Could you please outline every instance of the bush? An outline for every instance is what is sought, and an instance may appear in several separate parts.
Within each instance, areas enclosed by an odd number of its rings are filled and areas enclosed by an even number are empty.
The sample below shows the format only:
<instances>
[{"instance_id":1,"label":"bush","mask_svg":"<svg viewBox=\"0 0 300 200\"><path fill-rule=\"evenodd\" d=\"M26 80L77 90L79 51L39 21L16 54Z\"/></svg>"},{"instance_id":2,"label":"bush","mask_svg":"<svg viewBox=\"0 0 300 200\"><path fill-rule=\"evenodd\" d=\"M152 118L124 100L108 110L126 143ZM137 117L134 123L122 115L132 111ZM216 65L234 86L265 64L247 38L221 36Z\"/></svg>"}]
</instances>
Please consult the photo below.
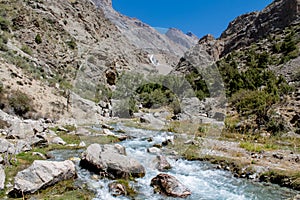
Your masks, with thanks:
<instances>
[{"instance_id":1,"label":"bush","mask_svg":"<svg viewBox=\"0 0 300 200\"><path fill-rule=\"evenodd\" d=\"M42 43L42 39L40 35L41 34L37 34L35 38L35 42L38 44L41 44Z\"/></svg>"},{"instance_id":2,"label":"bush","mask_svg":"<svg viewBox=\"0 0 300 200\"><path fill-rule=\"evenodd\" d=\"M77 45L75 41L75 40L72 39L66 42L66 43L69 47L70 48L73 50L77 47Z\"/></svg>"},{"instance_id":3,"label":"bush","mask_svg":"<svg viewBox=\"0 0 300 200\"><path fill-rule=\"evenodd\" d=\"M25 45L24 44L21 48L21 50L25 53L29 55L32 55L33 54L31 48L29 46Z\"/></svg>"},{"instance_id":4,"label":"bush","mask_svg":"<svg viewBox=\"0 0 300 200\"><path fill-rule=\"evenodd\" d=\"M195 92L196 95L198 99L203 100L205 98L210 96L210 94L207 86L206 83L201 74L198 73L193 71L194 72L192 72L185 76L186 79L190 84Z\"/></svg>"},{"instance_id":5,"label":"bush","mask_svg":"<svg viewBox=\"0 0 300 200\"><path fill-rule=\"evenodd\" d=\"M24 115L30 111L33 111L33 107L31 102L32 102L31 98L30 98L24 93L20 91L11 91L13 92L9 95L8 100L9 105L10 105L14 112L16 114L23 117Z\"/></svg>"},{"instance_id":6,"label":"bush","mask_svg":"<svg viewBox=\"0 0 300 200\"><path fill-rule=\"evenodd\" d=\"M255 114L258 116L266 116L268 108L274 103L274 97L264 91L259 91L241 90L233 95L231 99L231 101L236 108L239 113L246 116L251 114Z\"/></svg>"},{"instance_id":7,"label":"bush","mask_svg":"<svg viewBox=\"0 0 300 200\"><path fill-rule=\"evenodd\" d=\"M6 45L8 41L8 37L6 35L2 34L0 36L0 51L8 51L7 45Z\"/></svg>"},{"instance_id":8,"label":"bush","mask_svg":"<svg viewBox=\"0 0 300 200\"><path fill-rule=\"evenodd\" d=\"M9 30L10 22L6 19L0 16L0 28L1 30L9 32Z\"/></svg>"}]
</instances>

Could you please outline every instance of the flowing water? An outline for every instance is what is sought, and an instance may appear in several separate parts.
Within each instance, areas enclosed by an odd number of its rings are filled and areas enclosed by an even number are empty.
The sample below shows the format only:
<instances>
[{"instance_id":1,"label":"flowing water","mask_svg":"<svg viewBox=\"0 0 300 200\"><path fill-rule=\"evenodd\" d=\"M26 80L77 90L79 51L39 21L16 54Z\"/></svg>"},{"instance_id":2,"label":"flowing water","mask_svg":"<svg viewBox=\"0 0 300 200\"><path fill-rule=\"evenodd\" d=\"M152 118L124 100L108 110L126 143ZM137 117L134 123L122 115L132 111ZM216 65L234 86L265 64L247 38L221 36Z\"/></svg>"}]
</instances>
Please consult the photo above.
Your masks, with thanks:
<instances>
[{"instance_id":1,"label":"flowing water","mask_svg":"<svg viewBox=\"0 0 300 200\"><path fill-rule=\"evenodd\" d=\"M239 179L234 177L230 172L216 169L213 165L205 162L195 161L178 160L166 156L172 167L167 173L176 177L182 183L191 190L192 195L185 199L192 200L259 200L274 200L287 199L295 195L294 191L274 185L264 185L261 183L254 183L245 179ZM132 139L121 142L126 148L127 155L140 161L146 169L146 176L142 178L136 179L136 182L131 182L132 186L138 191L138 195L134 198L137 200L172 200L177 198L166 197L153 193L153 189L150 185L151 179L161 172L155 169L154 163L155 155L147 153L147 149L154 144L164 141L166 137L172 137L173 133L145 130L132 128L121 126L122 130L132 137ZM93 174L79 167L77 161L78 179L78 184L86 184L92 190L96 192L95 200L129 199L125 197L114 197L109 194L108 184L113 180L104 179L96 180L92 178ZM82 150L58 150L52 152L56 160L64 160L73 157L80 157ZM151 143L146 140L151 137L153 140Z\"/></svg>"}]
</instances>

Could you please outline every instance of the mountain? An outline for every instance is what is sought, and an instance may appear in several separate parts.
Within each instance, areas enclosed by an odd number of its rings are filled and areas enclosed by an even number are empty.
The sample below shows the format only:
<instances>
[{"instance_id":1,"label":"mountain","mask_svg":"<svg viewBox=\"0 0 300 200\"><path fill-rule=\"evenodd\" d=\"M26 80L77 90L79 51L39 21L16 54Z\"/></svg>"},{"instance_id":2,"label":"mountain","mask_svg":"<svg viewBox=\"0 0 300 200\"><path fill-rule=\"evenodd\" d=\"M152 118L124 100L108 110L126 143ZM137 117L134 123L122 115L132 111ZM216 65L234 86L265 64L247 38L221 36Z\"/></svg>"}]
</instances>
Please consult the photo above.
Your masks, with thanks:
<instances>
[{"instance_id":1,"label":"mountain","mask_svg":"<svg viewBox=\"0 0 300 200\"><path fill-rule=\"evenodd\" d=\"M1 65L12 64L24 70L19 72L29 79L33 79L43 82L48 91L55 86L56 94L63 93L66 99L54 100L39 102L38 98L42 98L46 95L34 94L42 97L36 98L32 102L41 108L42 115L46 115L60 117L58 110L65 113L69 103L67 96L69 89L86 99L93 100L106 99L105 95L101 95L98 89L104 90L106 94L111 92L119 75L126 71L133 71L137 73L168 73L177 63L180 58L188 48L171 40L165 35L160 33L148 25L138 20L127 17L115 11L112 7L111 1L72 0L68 1L25 1L18 0L14 1L1 1L1 33L0 47L3 60ZM8 91L18 90L29 91L27 84L17 84L18 79L12 80L14 84L3 79L2 83ZM11 70L13 66L7 65L7 71Z\"/></svg>"},{"instance_id":2,"label":"mountain","mask_svg":"<svg viewBox=\"0 0 300 200\"><path fill-rule=\"evenodd\" d=\"M189 49L193 46L198 42L199 38L198 38L194 35L191 32L188 36L188 34L184 34L182 31L175 28L169 28L167 32L165 34L169 39L176 43Z\"/></svg>"},{"instance_id":3,"label":"mountain","mask_svg":"<svg viewBox=\"0 0 300 200\"><path fill-rule=\"evenodd\" d=\"M299 22L300 17L299 13L300 9L300 0L276 0L260 12L254 12L239 16L229 24L228 28L222 33L220 39L225 42L223 55L233 50L246 46L263 38L272 33L283 30L286 27Z\"/></svg>"},{"instance_id":4,"label":"mountain","mask_svg":"<svg viewBox=\"0 0 300 200\"><path fill-rule=\"evenodd\" d=\"M294 121L299 118L299 108L300 104L299 95L299 79L300 69L299 65L300 27L300 1L296 0L276 0L260 12L254 12L239 16L229 24L228 28L222 33L220 38L216 39L209 35L204 37L180 59L180 61L172 73L184 75L188 79L198 98L204 100L212 96L212 91L225 91L229 105L228 110L229 114L227 119L238 119L239 123L234 125L226 125L232 127L231 131L251 132L266 131L274 135L289 131L299 133L300 131L299 122ZM203 114L209 115L208 110L199 112L204 112ZM221 75L221 78L217 78L217 74Z\"/></svg>"},{"instance_id":5,"label":"mountain","mask_svg":"<svg viewBox=\"0 0 300 200\"><path fill-rule=\"evenodd\" d=\"M192 39L188 37L184 34L177 35L178 38L177 40L170 39L167 34L161 34L154 28L146 24L135 18L131 18L123 15L119 13L113 9L111 1L93 0L93 1L98 7L104 11L105 15L123 34L129 41L139 49L146 50L149 54L153 54L158 59L159 63L164 64L171 66L175 66L179 59L190 46L197 43L197 40ZM178 42L177 43L178 39L188 42L188 45Z\"/></svg>"}]
</instances>

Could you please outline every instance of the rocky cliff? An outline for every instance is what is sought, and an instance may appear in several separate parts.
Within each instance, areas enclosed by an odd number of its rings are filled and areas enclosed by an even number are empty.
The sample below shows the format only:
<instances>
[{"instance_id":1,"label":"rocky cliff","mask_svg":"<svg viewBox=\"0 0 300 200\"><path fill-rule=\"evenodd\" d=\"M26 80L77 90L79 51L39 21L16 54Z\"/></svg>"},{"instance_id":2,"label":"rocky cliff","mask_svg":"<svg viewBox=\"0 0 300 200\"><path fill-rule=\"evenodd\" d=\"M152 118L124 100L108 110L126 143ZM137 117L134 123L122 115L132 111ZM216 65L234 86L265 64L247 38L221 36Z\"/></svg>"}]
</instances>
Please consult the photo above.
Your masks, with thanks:
<instances>
[{"instance_id":1,"label":"rocky cliff","mask_svg":"<svg viewBox=\"0 0 300 200\"><path fill-rule=\"evenodd\" d=\"M224 49L222 55L226 54L233 50L235 50L248 45L261 39L272 33L283 30L286 27L299 22L300 12L300 0L276 0L260 12L254 12L239 16L229 24L228 28L223 32L220 38L222 40L225 42Z\"/></svg>"}]
</instances>

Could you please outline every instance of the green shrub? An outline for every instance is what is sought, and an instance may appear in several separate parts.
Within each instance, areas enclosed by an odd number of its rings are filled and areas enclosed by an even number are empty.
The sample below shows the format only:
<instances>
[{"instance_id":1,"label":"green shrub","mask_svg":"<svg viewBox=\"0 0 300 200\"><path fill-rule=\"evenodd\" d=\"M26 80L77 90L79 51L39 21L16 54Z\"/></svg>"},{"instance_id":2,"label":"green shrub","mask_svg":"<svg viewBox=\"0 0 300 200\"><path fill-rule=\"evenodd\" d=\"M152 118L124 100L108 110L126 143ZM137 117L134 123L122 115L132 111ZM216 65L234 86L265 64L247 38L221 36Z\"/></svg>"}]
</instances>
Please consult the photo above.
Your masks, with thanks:
<instances>
[{"instance_id":1,"label":"green shrub","mask_svg":"<svg viewBox=\"0 0 300 200\"><path fill-rule=\"evenodd\" d=\"M29 46L25 45L24 44L21 48L21 50L25 53L29 55L32 55L33 54L31 48Z\"/></svg>"},{"instance_id":2,"label":"green shrub","mask_svg":"<svg viewBox=\"0 0 300 200\"><path fill-rule=\"evenodd\" d=\"M242 114L242 115L246 115L255 114L259 116L265 116L268 109L274 102L274 100L272 96L264 91L259 91L241 90L233 95L231 99L231 101L236 108L238 112Z\"/></svg>"},{"instance_id":3,"label":"green shrub","mask_svg":"<svg viewBox=\"0 0 300 200\"><path fill-rule=\"evenodd\" d=\"M20 91L12 91L10 95L8 97L8 102L12 109L13 109L14 113L20 116L23 116L30 111L33 111L32 101L31 98L24 93Z\"/></svg>"},{"instance_id":4,"label":"green shrub","mask_svg":"<svg viewBox=\"0 0 300 200\"><path fill-rule=\"evenodd\" d=\"M195 92L196 95L198 99L202 100L203 99L210 96L210 94L207 86L205 80L204 80L202 75L195 71L192 72L185 76L186 79L190 84Z\"/></svg>"},{"instance_id":5,"label":"green shrub","mask_svg":"<svg viewBox=\"0 0 300 200\"><path fill-rule=\"evenodd\" d=\"M42 39L40 35L41 34L37 34L35 38L35 42L38 44L41 44L42 43Z\"/></svg>"},{"instance_id":6,"label":"green shrub","mask_svg":"<svg viewBox=\"0 0 300 200\"><path fill-rule=\"evenodd\" d=\"M70 40L65 43L69 46L70 49L74 50L77 46L76 41L73 39Z\"/></svg>"},{"instance_id":7,"label":"green shrub","mask_svg":"<svg viewBox=\"0 0 300 200\"><path fill-rule=\"evenodd\" d=\"M7 45L6 45L8 41L8 37L6 35L2 34L0 34L0 51L8 51Z\"/></svg>"},{"instance_id":8,"label":"green shrub","mask_svg":"<svg viewBox=\"0 0 300 200\"><path fill-rule=\"evenodd\" d=\"M6 19L1 16L0 17L0 28L1 30L9 32L9 30L10 22Z\"/></svg>"}]
</instances>

